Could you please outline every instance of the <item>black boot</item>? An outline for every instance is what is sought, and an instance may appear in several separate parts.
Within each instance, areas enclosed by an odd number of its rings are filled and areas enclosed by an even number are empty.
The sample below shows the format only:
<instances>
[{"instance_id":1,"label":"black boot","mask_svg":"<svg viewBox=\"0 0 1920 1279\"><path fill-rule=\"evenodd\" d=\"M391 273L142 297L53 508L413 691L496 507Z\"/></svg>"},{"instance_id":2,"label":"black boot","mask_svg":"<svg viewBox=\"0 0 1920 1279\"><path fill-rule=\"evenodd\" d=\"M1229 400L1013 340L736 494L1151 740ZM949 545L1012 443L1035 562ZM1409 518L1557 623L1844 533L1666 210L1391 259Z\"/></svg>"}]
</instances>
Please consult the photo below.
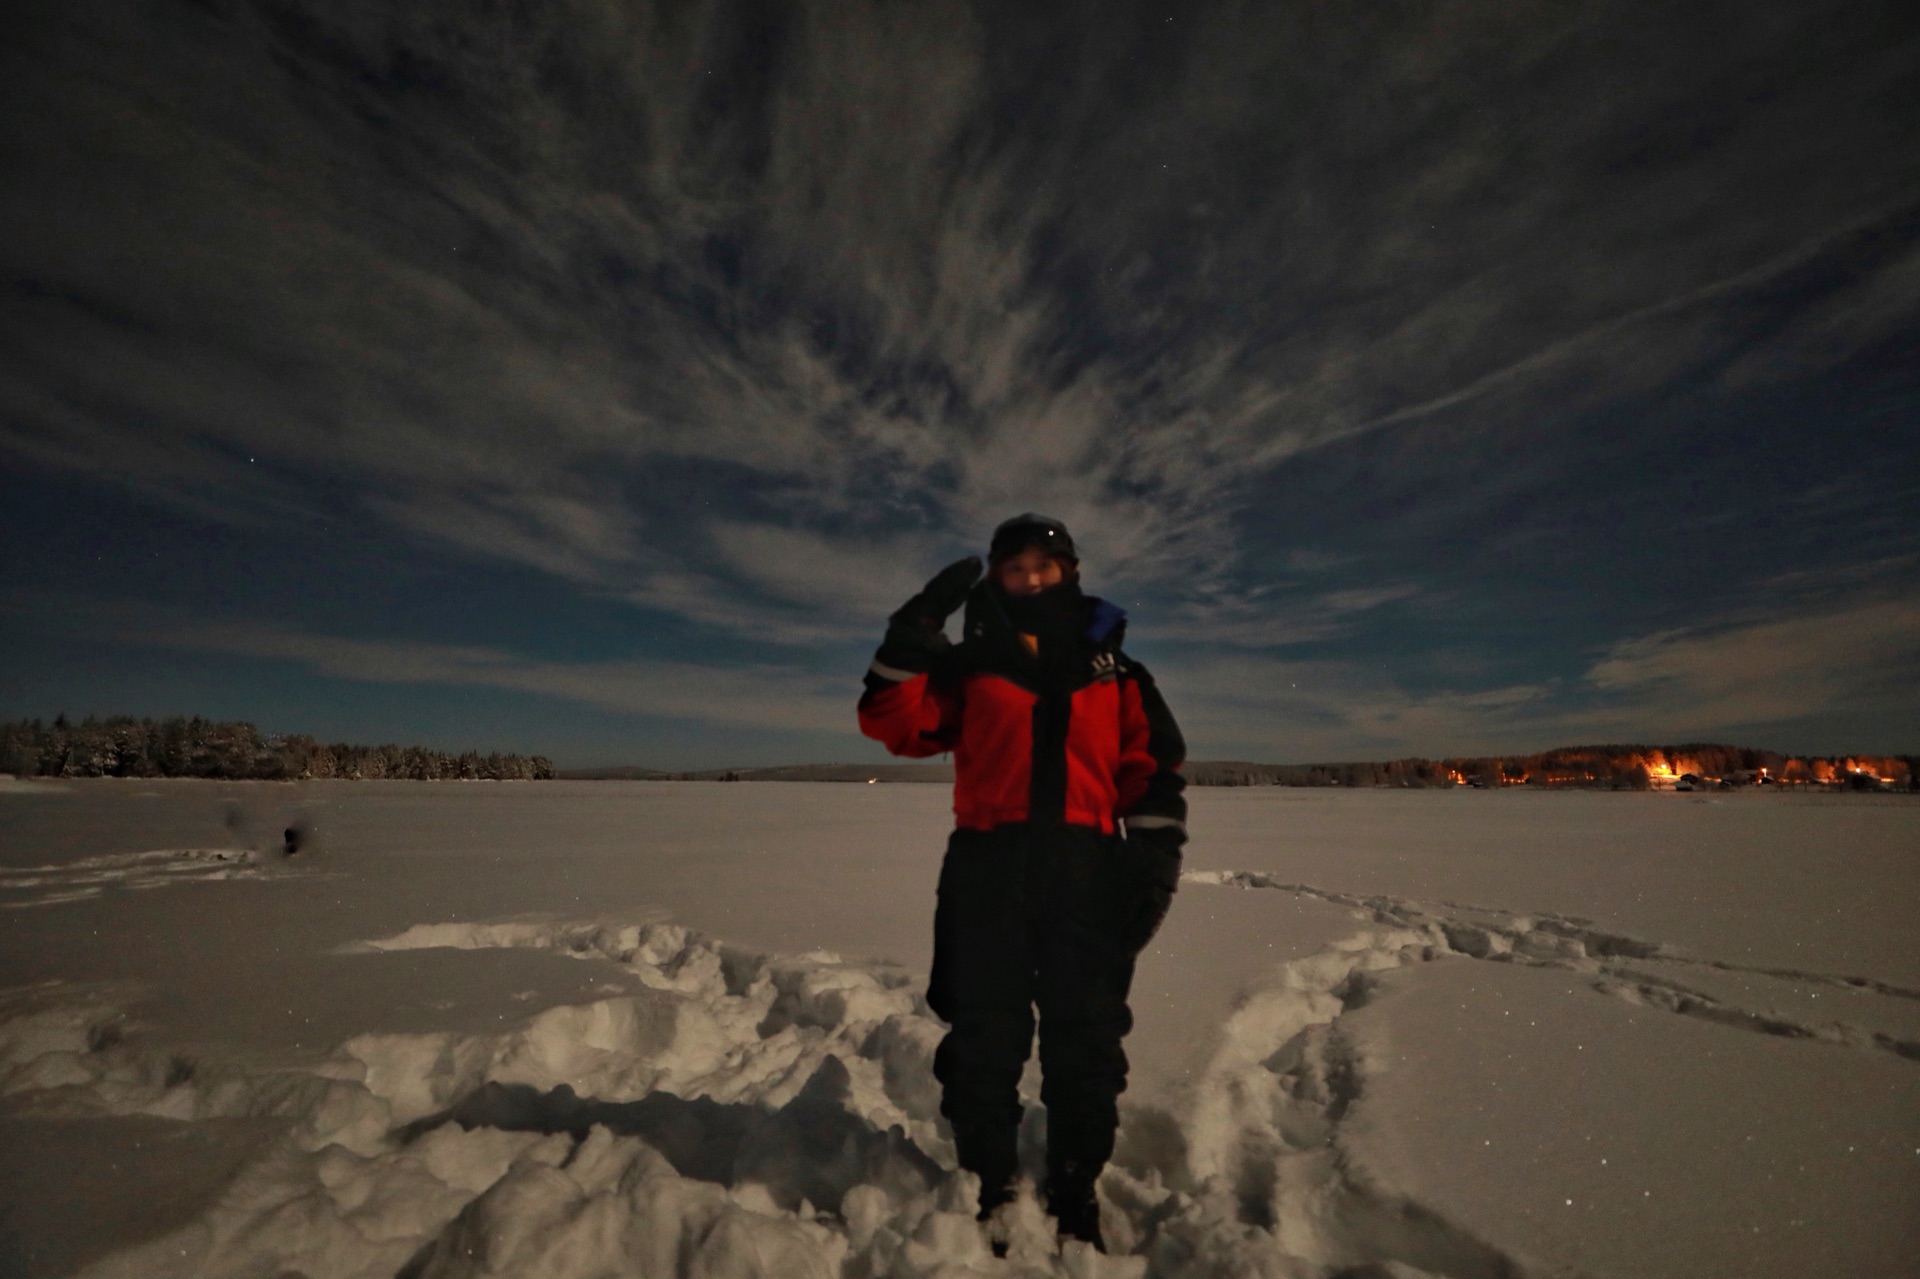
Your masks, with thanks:
<instances>
[{"instance_id":1,"label":"black boot","mask_svg":"<svg viewBox=\"0 0 1920 1279\"><path fill-rule=\"evenodd\" d=\"M1098 1202L1094 1187L1098 1170L1069 1164L1050 1170L1046 1190L1048 1210L1056 1219L1059 1233L1063 1241L1068 1238L1083 1240L1102 1253L1106 1251L1100 1227Z\"/></svg>"},{"instance_id":2,"label":"black boot","mask_svg":"<svg viewBox=\"0 0 1920 1279\"><path fill-rule=\"evenodd\" d=\"M1003 1124L988 1124L957 1122L952 1125L959 1166L975 1174L980 1180L978 1219L984 1221L1001 1205L1012 1200L1018 1168L1017 1153L1017 1127Z\"/></svg>"},{"instance_id":3,"label":"black boot","mask_svg":"<svg viewBox=\"0 0 1920 1279\"><path fill-rule=\"evenodd\" d=\"M991 1182L983 1177L979 1194L979 1206L976 1219L982 1222L987 1221L998 1208L1012 1201L1015 1197L1012 1176Z\"/></svg>"},{"instance_id":4,"label":"black boot","mask_svg":"<svg viewBox=\"0 0 1920 1279\"><path fill-rule=\"evenodd\" d=\"M1005 1173L995 1172L981 1174L981 1182L976 1220L986 1228L991 1249L996 1257L1004 1258L1008 1254L1009 1240L1004 1233L1007 1228L1004 1222L996 1222L994 1218L997 1211L1016 1197L1014 1172L1010 1167Z\"/></svg>"}]
</instances>

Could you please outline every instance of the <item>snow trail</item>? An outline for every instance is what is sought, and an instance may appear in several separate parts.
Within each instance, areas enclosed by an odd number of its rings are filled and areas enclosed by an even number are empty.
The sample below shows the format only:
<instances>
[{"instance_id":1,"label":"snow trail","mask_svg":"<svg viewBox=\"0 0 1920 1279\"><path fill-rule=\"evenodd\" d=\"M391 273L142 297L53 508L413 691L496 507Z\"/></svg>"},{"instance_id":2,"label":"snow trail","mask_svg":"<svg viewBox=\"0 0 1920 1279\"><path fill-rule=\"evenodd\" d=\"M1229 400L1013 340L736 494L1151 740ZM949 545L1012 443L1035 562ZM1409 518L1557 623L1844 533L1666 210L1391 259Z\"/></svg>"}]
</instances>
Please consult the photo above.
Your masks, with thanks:
<instances>
[{"instance_id":1,"label":"snow trail","mask_svg":"<svg viewBox=\"0 0 1920 1279\"><path fill-rule=\"evenodd\" d=\"M1917 1056L1896 1011L1881 1024L1794 1020L1667 977L1658 967L1685 964L1711 978L1729 968L1567 917L1333 893L1248 872L1196 871L1188 885L1282 889L1352 908L1361 927L1321 952L1276 966L1233 1007L1198 1075L1163 1098L1125 1100L1117 1153L1098 1189L1111 1257L1055 1241L1033 1190L1044 1145L1045 1111L1032 1096L1021 1146L1028 1179L1013 1212L1009 1256L994 1258L972 1218L973 1178L955 1170L930 1061L944 1028L926 1009L919 973L819 952L787 957L748 951L667 921L428 922L345 948L361 955L429 948L536 949L619 964L640 989L536 1010L492 1033L363 1033L315 1065L189 1057L147 1040L126 1012L134 993L50 984L0 996L0 1093L24 1114L284 1119L287 1136L245 1167L193 1223L87 1267L86 1277L300 1274L316 1279L458 1279L512 1275L814 1276L868 1279L974 1274L1116 1279L1253 1276L1281 1279L1519 1279L1549 1271L1380 1181L1349 1149L1348 1131L1380 1063L1342 1024L1404 969L1458 958L1584 973L1594 992L1730 1027ZM1856 981L1835 978L1861 998L1882 999Z\"/></svg>"},{"instance_id":2,"label":"snow trail","mask_svg":"<svg viewBox=\"0 0 1920 1279\"><path fill-rule=\"evenodd\" d=\"M20 910L88 899L113 890L143 890L190 882L210 882L314 874L309 870L296 871L278 863L285 859L264 856L248 848L175 848L90 857L66 863L23 867L0 868L0 909Z\"/></svg>"},{"instance_id":3,"label":"snow trail","mask_svg":"<svg viewBox=\"0 0 1920 1279\"><path fill-rule=\"evenodd\" d=\"M1621 1000L1756 1033L1886 1051L1903 1058L1920 1060L1920 1010L1855 998L1848 1009L1849 1018L1815 1016L1803 987L1814 987L1899 1001L1920 1001L1920 992L1871 978L1746 965L1676 953L1664 944L1601 929L1590 920L1547 913L1526 914L1457 902L1426 903L1387 895L1355 896L1282 880L1257 871L1195 871L1183 875L1183 882L1288 892L1350 907L1380 923L1413 929L1439 929L1450 953L1480 960L1567 969L1593 976L1592 989ZM1678 977L1646 971L1654 965L1772 980L1783 987L1770 993L1769 1007L1749 1007L1684 982ZM1792 1012L1780 1009L1781 1001L1798 1005Z\"/></svg>"}]
</instances>

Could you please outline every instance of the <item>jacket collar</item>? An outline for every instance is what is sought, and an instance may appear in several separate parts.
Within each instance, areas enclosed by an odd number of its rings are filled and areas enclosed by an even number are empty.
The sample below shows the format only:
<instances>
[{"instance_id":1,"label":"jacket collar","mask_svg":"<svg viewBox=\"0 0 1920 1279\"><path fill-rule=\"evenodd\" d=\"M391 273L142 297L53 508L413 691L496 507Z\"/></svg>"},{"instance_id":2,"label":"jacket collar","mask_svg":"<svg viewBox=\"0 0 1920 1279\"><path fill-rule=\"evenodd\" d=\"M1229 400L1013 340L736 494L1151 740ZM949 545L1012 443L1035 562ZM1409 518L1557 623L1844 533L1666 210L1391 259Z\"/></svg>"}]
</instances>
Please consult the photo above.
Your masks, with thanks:
<instances>
[{"instance_id":1,"label":"jacket collar","mask_svg":"<svg viewBox=\"0 0 1920 1279\"><path fill-rule=\"evenodd\" d=\"M1004 651L1037 668L1038 660L1016 637L1016 632L990 586L984 581L974 587L967 600L963 629L963 641L996 651ZM1088 620L1081 634L1091 649L1118 648L1124 639L1127 614L1121 607L1099 597L1085 596Z\"/></svg>"}]
</instances>

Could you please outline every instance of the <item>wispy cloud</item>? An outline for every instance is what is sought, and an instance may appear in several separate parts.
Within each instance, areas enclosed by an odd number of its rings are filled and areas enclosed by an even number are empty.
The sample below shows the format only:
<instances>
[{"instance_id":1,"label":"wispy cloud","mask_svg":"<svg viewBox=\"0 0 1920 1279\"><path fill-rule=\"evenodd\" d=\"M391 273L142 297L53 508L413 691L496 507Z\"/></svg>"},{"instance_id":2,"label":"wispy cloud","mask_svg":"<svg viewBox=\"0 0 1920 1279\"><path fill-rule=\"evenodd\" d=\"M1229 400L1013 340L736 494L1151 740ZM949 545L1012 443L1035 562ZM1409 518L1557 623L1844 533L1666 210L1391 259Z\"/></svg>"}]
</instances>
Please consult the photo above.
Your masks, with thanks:
<instances>
[{"instance_id":1,"label":"wispy cloud","mask_svg":"<svg viewBox=\"0 0 1920 1279\"><path fill-rule=\"evenodd\" d=\"M1439 755L1478 750L1533 749L1560 742L1571 727L1554 685L1518 684L1466 691L1410 692L1379 669L1344 660L1291 661L1238 653L1193 668L1172 666L1155 671L1178 715L1196 757L1223 756L1277 762L1331 761L1417 754Z\"/></svg>"},{"instance_id":2,"label":"wispy cloud","mask_svg":"<svg viewBox=\"0 0 1920 1279\"><path fill-rule=\"evenodd\" d=\"M650 661L567 662L532 658L496 647L342 636L231 618L196 618L179 610L138 603L65 598L11 600L4 610L30 625L63 629L89 645L103 642L265 660L325 678L372 684L471 687L534 695L646 719L774 732L851 734L858 672L825 674L792 665Z\"/></svg>"},{"instance_id":3,"label":"wispy cloud","mask_svg":"<svg viewBox=\"0 0 1920 1279\"><path fill-rule=\"evenodd\" d=\"M1920 700L1906 674L1920 657L1920 600L1854 593L1851 598L1827 599L1785 617L1736 620L1645 634L1615 643L1577 672L1544 681L1412 692L1382 668L1344 660L1289 661L1251 654L1226 656L1192 668L1171 667L1159 673L1192 740L1224 753L1289 761L1536 750L1558 745L1607 741L1749 740L1755 732L1819 733L1826 742L1849 731L1874 737L1858 749L1912 749L1911 724L1920 723Z\"/></svg>"},{"instance_id":4,"label":"wispy cloud","mask_svg":"<svg viewBox=\"0 0 1920 1279\"><path fill-rule=\"evenodd\" d=\"M285 511L305 500L299 475L327 476L397 528L617 593L715 629L777 642L834 634L1019 508L1068 518L1116 585L1181 595L1248 575L1238 556L1272 468L1331 442L1471 408L1490 430L1525 422L1539 394L1599 399L1697 367L1742 339L1722 314L1913 194L1824 157L1826 129L1885 132L1872 107L1899 60L1868 48L1844 77L1796 80L1682 166L1652 157L1631 189L1614 176L1635 139L1718 107L1698 97L1691 25L1659 31L1610 11L1367 20L1343 34L1300 15L1209 5L1125 36L1056 28L1071 53L963 5L797 7L764 24L722 4L665 17L594 3L540 16L236 6L219 19L81 5L32 29L34 128L11 128L22 166L5 199L0 254L22 288L9 308L6 447L41 464L73 467L220 513ZM1891 267L1783 336L1798 368L1829 362L1911 317L1910 267ZM1589 31L1634 29L1618 55L1647 92L1596 104L1549 72ZM1750 62L1793 50L1800 29L1778 21L1730 36ZM1778 175L1828 172L1781 203ZM1767 220L1714 218L1750 204ZM69 163L84 136L98 165Z\"/></svg>"},{"instance_id":5,"label":"wispy cloud","mask_svg":"<svg viewBox=\"0 0 1920 1279\"><path fill-rule=\"evenodd\" d=\"M566 663L530 660L495 649L352 639L294 633L252 625L190 627L151 634L151 642L192 651L233 654L294 662L328 677L378 683L473 686L537 695L642 717L770 731L845 732L852 718L852 680L794 668L765 665L705 665L678 661Z\"/></svg>"},{"instance_id":6,"label":"wispy cloud","mask_svg":"<svg viewBox=\"0 0 1920 1279\"><path fill-rule=\"evenodd\" d=\"M1634 707L1643 722L1716 727L1782 723L1888 696L1902 702L1917 702L1905 674L1920 655L1920 599L1868 600L1797 616L1715 627L1686 628L1644 636L1617 644L1586 672L1586 682L1602 695Z\"/></svg>"},{"instance_id":7,"label":"wispy cloud","mask_svg":"<svg viewBox=\"0 0 1920 1279\"><path fill-rule=\"evenodd\" d=\"M1786 616L1747 616L1632 636L1555 676L1508 682L1462 668L1456 679L1414 690L1389 666L1348 658L1280 658L1247 646L1204 652L1178 644L1156 671L1196 756L1299 761L1532 750L1597 741L1732 740L1800 749L1912 749L1911 724L1920 723L1920 700L1906 674L1920 658L1920 600L1889 591L1887 564L1810 582L1797 576L1782 587L1800 591L1800 600ZM679 725L835 735L857 751L852 712L858 673L792 664L649 660L560 661L528 656L502 647L334 634L128 601L15 596L0 611L24 628L65 633L79 640L259 659L327 679L373 684L484 688L526 694Z\"/></svg>"},{"instance_id":8,"label":"wispy cloud","mask_svg":"<svg viewBox=\"0 0 1920 1279\"><path fill-rule=\"evenodd\" d=\"M1154 639L1194 645L1247 649L1275 649L1338 639L1351 634L1376 609L1422 595L1421 587L1408 581L1380 586L1314 591L1299 579L1283 580L1246 589L1220 589L1198 593L1170 616L1151 622Z\"/></svg>"}]
</instances>

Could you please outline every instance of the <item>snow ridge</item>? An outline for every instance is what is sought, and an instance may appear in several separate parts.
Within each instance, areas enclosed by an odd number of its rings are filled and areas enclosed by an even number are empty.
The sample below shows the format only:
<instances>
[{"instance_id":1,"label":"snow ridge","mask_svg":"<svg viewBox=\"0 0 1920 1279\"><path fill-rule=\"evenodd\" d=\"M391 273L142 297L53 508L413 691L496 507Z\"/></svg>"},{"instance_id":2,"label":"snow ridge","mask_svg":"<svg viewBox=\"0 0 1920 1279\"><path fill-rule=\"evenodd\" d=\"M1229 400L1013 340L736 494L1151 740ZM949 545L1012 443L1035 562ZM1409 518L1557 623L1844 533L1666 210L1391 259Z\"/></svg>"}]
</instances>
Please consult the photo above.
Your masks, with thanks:
<instances>
[{"instance_id":1,"label":"snow ridge","mask_svg":"<svg viewBox=\"0 0 1920 1279\"><path fill-rule=\"evenodd\" d=\"M1560 968L1612 997L1736 1028L1920 1057L1904 1006L1842 977L1825 985L1672 954L1656 943L1595 927L1591 920L1353 895L1232 871L1189 872L1190 884L1289 890L1356 910L1363 925L1320 953L1275 967L1221 1025L1210 1058L1192 1082L1162 1101L1126 1100L1115 1159L1098 1187L1111 1257L1053 1237L1035 1194L1045 1110L1031 1096L1023 1137L1028 1181L1004 1225L1009 1251L995 1258L971 1215L973 1179L955 1169L930 1065L943 1028L926 1009L918 975L825 953L756 954L665 921L427 922L347 950L532 948L621 964L639 989L534 1011L498 1032L381 1033L354 1036L318 1066L190 1058L149 1042L125 1013L134 993L51 984L0 996L0 1095L27 1114L280 1117L288 1133L186 1228L89 1267L89 1277L304 1274L312 1279L477 1279L480 1275L908 1278L941 1275L1519 1279L1542 1272L1375 1178L1348 1145L1370 1078L1382 1065L1342 1025L1390 972L1456 958ZM1899 1004L1880 1024L1789 1016L1751 1001L1845 988L1854 1008Z\"/></svg>"},{"instance_id":2,"label":"snow ridge","mask_svg":"<svg viewBox=\"0 0 1920 1279\"><path fill-rule=\"evenodd\" d=\"M1445 935L1432 925L1362 931L1313 956L1279 965L1266 985L1246 996L1222 1030L1215 1053L1199 1076L1166 1111L1139 1105L1127 1106L1115 1163L1101 1187L1116 1209L1104 1217L1109 1240L1142 1252L1153 1275L1312 1277L1316 1279L1404 1279L1431 1274L1463 1279L1521 1279L1535 1268L1373 1179L1347 1155L1342 1129L1374 1066L1339 1026L1341 1015L1365 1005L1383 973L1447 956Z\"/></svg>"},{"instance_id":3,"label":"snow ridge","mask_svg":"<svg viewBox=\"0 0 1920 1279\"><path fill-rule=\"evenodd\" d=\"M0 1007L0 1084L15 1103L44 1114L278 1115L290 1121L287 1138L246 1168L191 1226L95 1263L86 1276L236 1276L298 1272L315 1279L455 1279L499 1275L813 1276L868 1279L970 1274L1142 1279L1145 1275L1349 1279L1387 1275L1509 1279L1530 1269L1350 1168L1339 1135L1370 1068L1337 1019L1365 1002L1379 974L1451 953L1438 926L1369 928L1317 955L1281 966L1233 1012L1199 1081L1168 1105L1127 1104L1118 1152L1099 1189L1111 1257L1056 1240L1032 1189L1046 1118L1033 1097L1023 1143L1030 1176L1007 1222L1008 1257L993 1256L972 1216L973 1178L955 1170L929 1065L943 1028L926 1010L916 974L821 953L786 958L752 953L673 925L564 921L424 924L353 949L529 946L620 962L640 983L638 992L541 1010L494 1034L361 1034L315 1068L185 1062L144 1041L108 993L41 988Z\"/></svg>"}]
</instances>

